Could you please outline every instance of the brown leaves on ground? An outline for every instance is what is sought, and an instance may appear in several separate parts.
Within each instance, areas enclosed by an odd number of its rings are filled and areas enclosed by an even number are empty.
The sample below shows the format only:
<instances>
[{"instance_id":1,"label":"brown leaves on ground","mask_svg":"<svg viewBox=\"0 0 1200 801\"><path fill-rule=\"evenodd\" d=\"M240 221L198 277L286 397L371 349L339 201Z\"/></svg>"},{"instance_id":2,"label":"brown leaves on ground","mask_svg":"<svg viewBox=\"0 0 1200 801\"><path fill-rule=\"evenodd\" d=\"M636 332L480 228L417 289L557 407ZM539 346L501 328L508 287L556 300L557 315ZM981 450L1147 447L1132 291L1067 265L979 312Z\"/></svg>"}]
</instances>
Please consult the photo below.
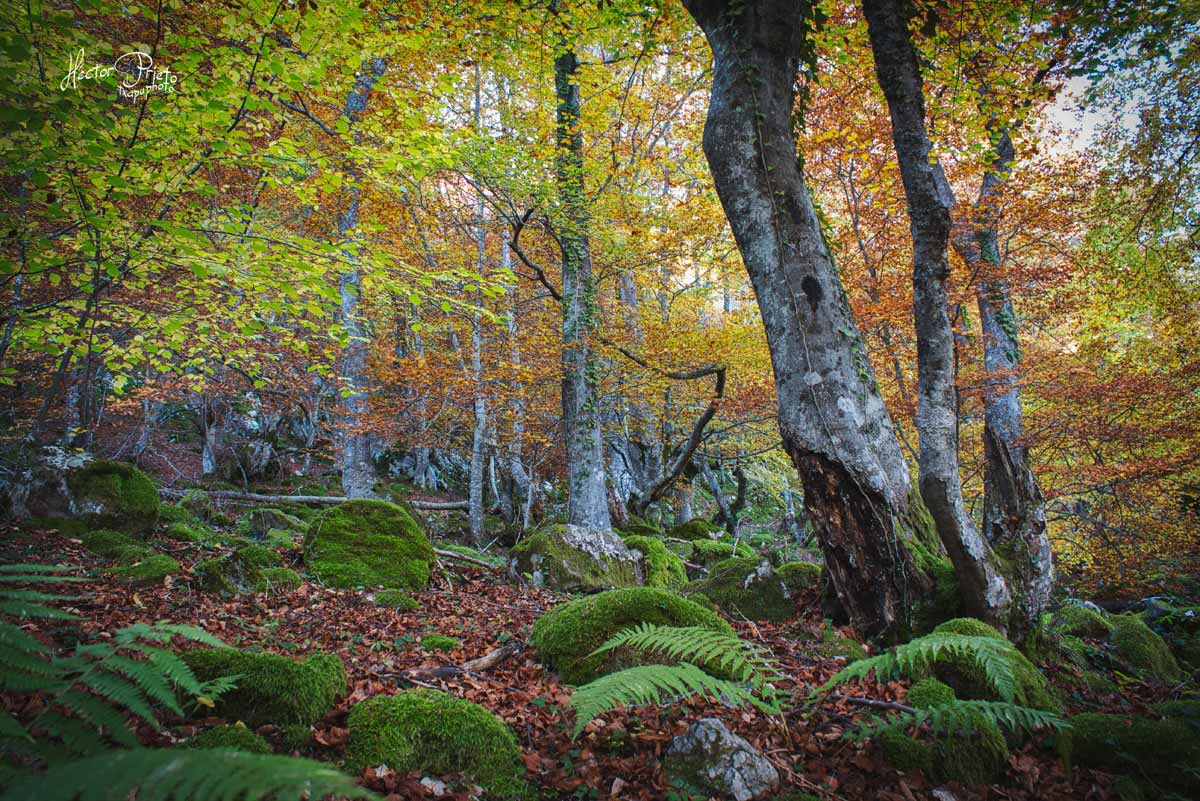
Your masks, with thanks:
<instances>
[{"instance_id":1,"label":"brown leaves on ground","mask_svg":"<svg viewBox=\"0 0 1200 801\"><path fill-rule=\"evenodd\" d=\"M78 588L89 599L74 604L90 637L136 622L164 620L196 624L236 646L253 646L285 654L334 653L344 660L352 687L347 697L314 728L312 743L303 755L337 763L342 759L348 734L345 720L353 704L377 694L399 692L411 686L405 676L431 676L420 682L483 705L510 724L519 739L529 780L562 797L616 798L655 801L668 795L659 760L673 738L700 716L717 716L772 759L788 787L824 798L905 801L930 798L932 787L920 774L900 774L886 764L874 745L853 745L840 737L866 710L846 700L827 701L812 709L799 703L783 718L769 718L754 710L731 710L704 700L666 709L641 708L608 714L590 724L577 741L571 741L572 715L566 705L571 692L539 664L531 647L487 670L437 679L433 670L480 657L512 640L526 640L535 619L562 599L553 593L512 584L484 571L453 564L440 585L417 595L424 608L410 613L377 607L366 592L331 590L308 582L291 593L246 595L227 601L195 590L189 575L170 577L160 586L134 588L103 576ZM1029 744L1013 755L1004 786L951 788L958 801L1055 801L1059 799L1110 799L1109 777L1082 769L1067 775L1052 753ZM811 642L821 626L819 601L813 596L801 602L800 617L787 624L735 624L742 636L770 649L786 677L780 688L804 695L827 680L844 662L817 656ZM101 566L94 556L56 534L11 532L0 560ZM422 782L419 775L399 775L386 768L370 768L361 782L393 799L469 799L469 782ZM903 683L867 683L841 688L845 695L902 701ZM162 732L142 731L148 743L167 746L200 730L195 720ZM435 632L461 638L461 647L450 653L430 653L419 647L421 636ZM188 565L199 557L192 545L174 548ZM301 568L298 553L284 556L291 566ZM11 710L16 699L1 696Z\"/></svg>"}]
</instances>

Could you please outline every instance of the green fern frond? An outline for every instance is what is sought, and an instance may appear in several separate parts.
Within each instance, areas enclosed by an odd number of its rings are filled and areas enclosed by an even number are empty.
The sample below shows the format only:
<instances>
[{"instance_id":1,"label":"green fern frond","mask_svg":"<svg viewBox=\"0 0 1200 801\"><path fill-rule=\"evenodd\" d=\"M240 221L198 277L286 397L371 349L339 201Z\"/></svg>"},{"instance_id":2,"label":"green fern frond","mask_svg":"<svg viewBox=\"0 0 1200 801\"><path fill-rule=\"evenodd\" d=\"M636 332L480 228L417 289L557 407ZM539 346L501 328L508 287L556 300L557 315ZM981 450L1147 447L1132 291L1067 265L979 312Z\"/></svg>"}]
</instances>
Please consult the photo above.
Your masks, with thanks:
<instances>
[{"instance_id":1,"label":"green fern frond","mask_svg":"<svg viewBox=\"0 0 1200 801\"><path fill-rule=\"evenodd\" d=\"M852 663L833 676L817 693L824 693L847 681L866 678L872 671L880 681L892 680L903 673L914 674L929 672L934 664L947 655L968 659L978 665L985 679L993 690L1006 702L1013 703L1016 697L1018 684L1013 668L1012 653L1015 647L1008 641L989 637L952 634L931 634L898 646L894 650Z\"/></svg>"},{"instance_id":2,"label":"green fern frond","mask_svg":"<svg viewBox=\"0 0 1200 801\"><path fill-rule=\"evenodd\" d=\"M74 714L90 723L98 730L102 730L117 743L129 747L137 747L139 742L126 724L125 717L106 701L88 693L78 690L68 690L59 697L59 703Z\"/></svg>"},{"instance_id":3,"label":"green fern frond","mask_svg":"<svg viewBox=\"0 0 1200 801\"><path fill-rule=\"evenodd\" d=\"M35 638L25 632L19 627L13 624L5 622L0 622L0 648L10 649L30 654L37 653L46 653L48 649Z\"/></svg>"},{"instance_id":4,"label":"green fern frond","mask_svg":"<svg viewBox=\"0 0 1200 801\"><path fill-rule=\"evenodd\" d=\"M632 648L648 655L659 655L704 666L710 670L722 673L736 680L751 683L757 687L765 686L770 679L779 677L778 670L761 649L745 642L733 634L702 627L673 627L644 623L619 632L594 651L593 656L624 647Z\"/></svg>"},{"instance_id":5,"label":"green fern frond","mask_svg":"<svg viewBox=\"0 0 1200 801\"><path fill-rule=\"evenodd\" d=\"M663 703L667 700L681 700L696 695L707 695L734 706L753 706L770 715L780 714L781 708L770 699L762 698L738 683L713 676L696 666L686 662L678 665L643 665L608 674L576 689L569 702L576 714L576 726L573 736L577 737L591 720L620 706L632 706Z\"/></svg>"},{"instance_id":6,"label":"green fern frond","mask_svg":"<svg viewBox=\"0 0 1200 801\"><path fill-rule=\"evenodd\" d=\"M889 733L902 733L926 723L935 734L955 735L975 730L979 714L1014 733L1030 733L1047 728L1059 731L1069 728L1069 723L1056 714L1005 702L974 700L957 700L935 707L902 712L884 717L871 717L857 728L846 732L846 739L856 741L877 738Z\"/></svg>"},{"instance_id":7,"label":"green fern frond","mask_svg":"<svg viewBox=\"0 0 1200 801\"><path fill-rule=\"evenodd\" d=\"M141 801L249 801L266 798L287 799L337 797L376 799L376 795L356 784L352 778L332 767L315 761L279 756L253 754L227 749L199 750L178 749L174 750L137 749L110 753L57 765L46 773L14 784L0 796L0 801L123 801L135 795Z\"/></svg>"},{"instance_id":8,"label":"green fern frond","mask_svg":"<svg viewBox=\"0 0 1200 801\"><path fill-rule=\"evenodd\" d=\"M134 682L138 688L149 698L179 715L183 714L173 690L158 668L150 662L141 662L118 655L106 660L102 666L104 670L119 673Z\"/></svg>"}]
</instances>

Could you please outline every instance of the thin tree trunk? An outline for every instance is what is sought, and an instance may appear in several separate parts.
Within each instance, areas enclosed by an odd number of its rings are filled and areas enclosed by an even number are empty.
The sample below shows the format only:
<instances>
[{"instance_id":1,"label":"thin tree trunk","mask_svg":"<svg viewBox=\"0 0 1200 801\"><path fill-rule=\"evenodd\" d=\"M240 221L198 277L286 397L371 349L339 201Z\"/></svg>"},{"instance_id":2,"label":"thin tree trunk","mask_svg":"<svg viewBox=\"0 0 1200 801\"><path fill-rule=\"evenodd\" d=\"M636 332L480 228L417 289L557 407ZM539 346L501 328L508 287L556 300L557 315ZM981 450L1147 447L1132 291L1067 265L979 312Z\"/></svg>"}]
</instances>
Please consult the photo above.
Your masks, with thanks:
<instances>
[{"instance_id":1,"label":"thin tree trunk","mask_svg":"<svg viewBox=\"0 0 1200 801\"><path fill-rule=\"evenodd\" d=\"M914 607L933 585L916 565L908 547L913 539L929 539L916 511L910 508L911 481L856 324L804 182L793 134L794 88L813 7L803 0L685 0L686 7L704 30L714 54L712 95L703 142L716 187L756 294L773 363L781 438L803 481L807 511L822 546L832 582L855 627L867 635L893 641L910 633Z\"/></svg>"},{"instance_id":2,"label":"thin tree trunk","mask_svg":"<svg viewBox=\"0 0 1200 801\"><path fill-rule=\"evenodd\" d=\"M981 322L987 382L985 397L984 456L985 504L983 518L984 535L993 548L1004 556L1013 596L1009 635L1020 641L1036 624L1040 614L1048 605L1054 579L1053 557L1046 529L1045 504L1023 443L1023 417L1019 379L1020 353L1017 324L1008 284L996 274L1001 264L998 236L997 199L1016 156L1008 130L994 131L994 162L983 178L972 221L954 232L954 247L977 277L976 293Z\"/></svg>"},{"instance_id":3,"label":"thin tree trunk","mask_svg":"<svg viewBox=\"0 0 1200 801\"><path fill-rule=\"evenodd\" d=\"M583 183L582 137L580 131L580 93L576 78L578 61L574 51L566 50L555 59L556 113L556 181L564 220L559 235L562 252L563 340L562 363L562 407L566 441L568 484L568 523L591 529L612 530L606 492L604 454L589 338L596 328L596 288L593 274L588 233L588 212Z\"/></svg>"},{"instance_id":4,"label":"thin tree trunk","mask_svg":"<svg viewBox=\"0 0 1200 801\"><path fill-rule=\"evenodd\" d=\"M989 546L978 531L963 502L958 460L958 420L955 384L954 341L949 316L947 285L950 271L947 253L954 196L940 165L930 160L931 144L926 130L923 81L901 0L863 0L878 78L890 111L893 139L906 196L913 248L914 317L918 352L918 398L916 424L919 435L919 483L921 495L933 518L939 537L954 565L963 607L970 614L1005 630L1011 597L1006 581Z\"/></svg>"},{"instance_id":5,"label":"thin tree trunk","mask_svg":"<svg viewBox=\"0 0 1200 801\"><path fill-rule=\"evenodd\" d=\"M364 430L369 402L366 372L368 343L361 317L362 274L360 269L362 238L358 233L360 205L357 167L347 160L344 170L348 188L348 205L338 220L338 235L349 239L345 252L346 260L355 265L341 275L339 282L342 323L348 340L340 361L340 371L348 389L341 402L344 424L341 459L343 493L350 498L374 498L375 473L370 454L370 434ZM361 119L376 80L383 75L387 64L381 59L374 59L363 65L346 100L343 114L352 127Z\"/></svg>"},{"instance_id":6,"label":"thin tree trunk","mask_svg":"<svg viewBox=\"0 0 1200 801\"><path fill-rule=\"evenodd\" d=\"M487 439L488 417L483 368L483 354L484 344L482 314L476 310L471 317L471 373L474 386L473 413L474 420L469 478L469 535L473 544L481 544L484 540L484 474ZM477 286L481 286L486 274L487 262L485 216L486 206L482 192L478 192L476 206L476 269L478 276ZM481 72L477 63L475 69L476 85L474 95L474 120L477 132L482 132L482 101ZM481 304L485 301L481 287L476 294L476 304Z\"/></svg>"}]
</instances>

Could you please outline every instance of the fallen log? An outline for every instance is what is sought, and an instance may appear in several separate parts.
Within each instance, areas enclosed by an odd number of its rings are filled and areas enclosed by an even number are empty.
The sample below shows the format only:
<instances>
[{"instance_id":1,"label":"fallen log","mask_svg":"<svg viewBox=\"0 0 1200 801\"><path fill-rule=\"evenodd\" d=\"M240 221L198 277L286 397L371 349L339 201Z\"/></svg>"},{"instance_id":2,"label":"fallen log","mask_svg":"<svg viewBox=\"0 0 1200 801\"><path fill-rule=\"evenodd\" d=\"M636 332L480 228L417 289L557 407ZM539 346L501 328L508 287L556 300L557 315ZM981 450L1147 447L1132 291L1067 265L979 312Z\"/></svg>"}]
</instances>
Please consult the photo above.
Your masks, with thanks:
<instances>
[{"instance_id":1,"label":"fallen log","mask_svg":"<svg viewBox=\"0 0 1200 801\"><path fill-rule=\"evenodd\" d=\"M479 559L452 551L448 551L440 549L434 548L434 552L440 557L444 557L469 563L480 566L493 571L500 571L502 568Z\"/></svg>"},{"instance_id":2,"label":"fallen log","mask_svg":"<svg viewBox=\"0 0 1200 801\"><path fill-rule=\"evenodd\" d=\"M251 501L263 503L293 503L317 505L334 505L346 502L351 499L344 496L282 495L274 495L228 490L209 490L205 492L212 498ZM453 501L445 502L410 500L407 502L416 509L431 511L469 509L469 501ZM166 488L161 488L160 493L167 496L180 497L185 494L184 491Z\"/></svg>"},{"instance_id":3,"label":"fallen log","mask_svg":"<svg viewBox=\"0 0 1200 801\"><path fill-rule=\"evenodd\" d=\"M430 686L424 682L432 680L444 680L456 678L463 675L485 678L481 674L524 650L525 643L513 640L481 657L467 661L459 665L449 665L432 668L416 668L400 672L394 677L422 686Z\"/></svg>"}]
</instances>

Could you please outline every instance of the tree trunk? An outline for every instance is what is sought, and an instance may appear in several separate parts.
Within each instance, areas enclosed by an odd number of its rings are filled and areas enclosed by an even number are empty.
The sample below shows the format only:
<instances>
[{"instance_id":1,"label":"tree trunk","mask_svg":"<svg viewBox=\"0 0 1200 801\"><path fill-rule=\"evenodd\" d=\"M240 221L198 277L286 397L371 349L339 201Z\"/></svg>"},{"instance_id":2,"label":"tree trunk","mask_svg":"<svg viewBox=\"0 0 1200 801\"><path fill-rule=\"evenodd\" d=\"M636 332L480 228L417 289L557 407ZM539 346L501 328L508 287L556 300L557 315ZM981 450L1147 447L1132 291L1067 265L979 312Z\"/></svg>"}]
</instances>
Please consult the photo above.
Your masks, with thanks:
<instances>
[{"instance_id":1,"label":"tree trunk","mask_svg":"<svg viewBox=\"0 0 1200 801\"><path fill-rule=\"evenodd\" d=\"M928 577L917 567L907 546L916 539L927 541L916 510L910 509L911 481L855 322L804 182L793 134L794 88L813 8L800 0L685 0L686 7L705 32L714 54L712 96L702 143L716 187L755 291L772 359L782 440L804 484L807 511L819 538L833 584L854 625L864 634L892 641L910 632L913 608L932 586Z\"/></svg>"},{"instance_id":2,"label":"tree trunk","mask_svg":"<svg viewBox=\"0 0 1200 801\"><path fill-rule=\"evenodd\" d=\"M488 416L483 367L483 353L484 343L482 314L476 310L471 317L471 374L474 387L473 414L474 420L469 478L469 531L471 543L478 545L484 542L484 468L487 439ZM485 215L486 207L482 192L477 192L476 213L476 268L479 278L477 286L482 286L487 266ZM475 69L474 120L477 132L482 132L482 101L480 69L477 62ZM476 291L476 304L480 305L485 301L481 288Z\"/></svg>"},{"instance_id":3,"label":"tree trunk","mask_svg":"<svg viewBox=\"0 0 1200 801\"><path fill-rule=\"evenodd\" d=\"M1011 598L1006 581L989 546L978 531L963 502L958 460L958 418L955 385L954 341L949 316L947 285L950 271L947 253L954 196L939 164L930 160L931 144L926 131L923 81L901 0L863 0L878 79L890 111L893 139L905 190L913 248L914 316L918 355L918 398L916 425L919 435L919 491L933 518L940 539L954 565L964 611L1004 630Z\"/></svg>"},{"instance_id":4,"label":"tree trunk","mask_svg":"<svg viewBox=\"0 0 1200 801\"><path fill-rule=\"evenodd\" d=\"M1016 156L1008 130L995 131L994 162L983 178L972 223L955 232L954 247L978 278L976 292L981 321L987 381L984 430L985 480L984 535L993 548L1004 556L1014 600L1009 618L1009 635L1020 641L1035 624L1041 612L1047 607L1054 578L1053 558L1047 533L1044 500L1029 464L1027 449L1022 443L1023 418L1019 380L1020 356L1017 326L1009 286L996 274L1001 263L996 202Z\"/></svg>"},{"instance_id":5,"label":"tree trunk","mask_svg":"<svg viewBox=\"0 0 1200 801\"><path fill-rule=\"evenodd\" d=\"M339 278L342 323L347 336L347 344L342 355L340 370L348 390L341 403L345 426L342 436L342 482L344 494L350 498L369 498L374 496L375 473L370 454L370 434L364 430L368 408L368 396L366 370L368 343L361 317L361 276L359 248L362 243L358 234L360 197L356 167L348 161L344 167L349 196L348 205L338 220L338 234L350 240L345 252L346 258L354 266ZM382 59L375 59L363 65L347 98L343 113L352 127L362 117L375 82L385 72L386 64Z\"/></svg>"},{"instance_id":6,"label":"tree trunk","mask_svg":"<svg viewBox=\"0 0 1200 801\"><path fill-rule=\"evenodd\" d=\"M582 137L579 130L580 102L579 85L575 83L578 61L574 52L566 50L555 59L556 115L556 180L563 219L559 236L562 252L563 339L562 362L562 408L566 442L568 482L568 523L590 529L611 530L611 523L606 493L604 456L589 339L596 327L596 293L588 235L588 214L583 183Z\"/></svg>"}]
</instances>

